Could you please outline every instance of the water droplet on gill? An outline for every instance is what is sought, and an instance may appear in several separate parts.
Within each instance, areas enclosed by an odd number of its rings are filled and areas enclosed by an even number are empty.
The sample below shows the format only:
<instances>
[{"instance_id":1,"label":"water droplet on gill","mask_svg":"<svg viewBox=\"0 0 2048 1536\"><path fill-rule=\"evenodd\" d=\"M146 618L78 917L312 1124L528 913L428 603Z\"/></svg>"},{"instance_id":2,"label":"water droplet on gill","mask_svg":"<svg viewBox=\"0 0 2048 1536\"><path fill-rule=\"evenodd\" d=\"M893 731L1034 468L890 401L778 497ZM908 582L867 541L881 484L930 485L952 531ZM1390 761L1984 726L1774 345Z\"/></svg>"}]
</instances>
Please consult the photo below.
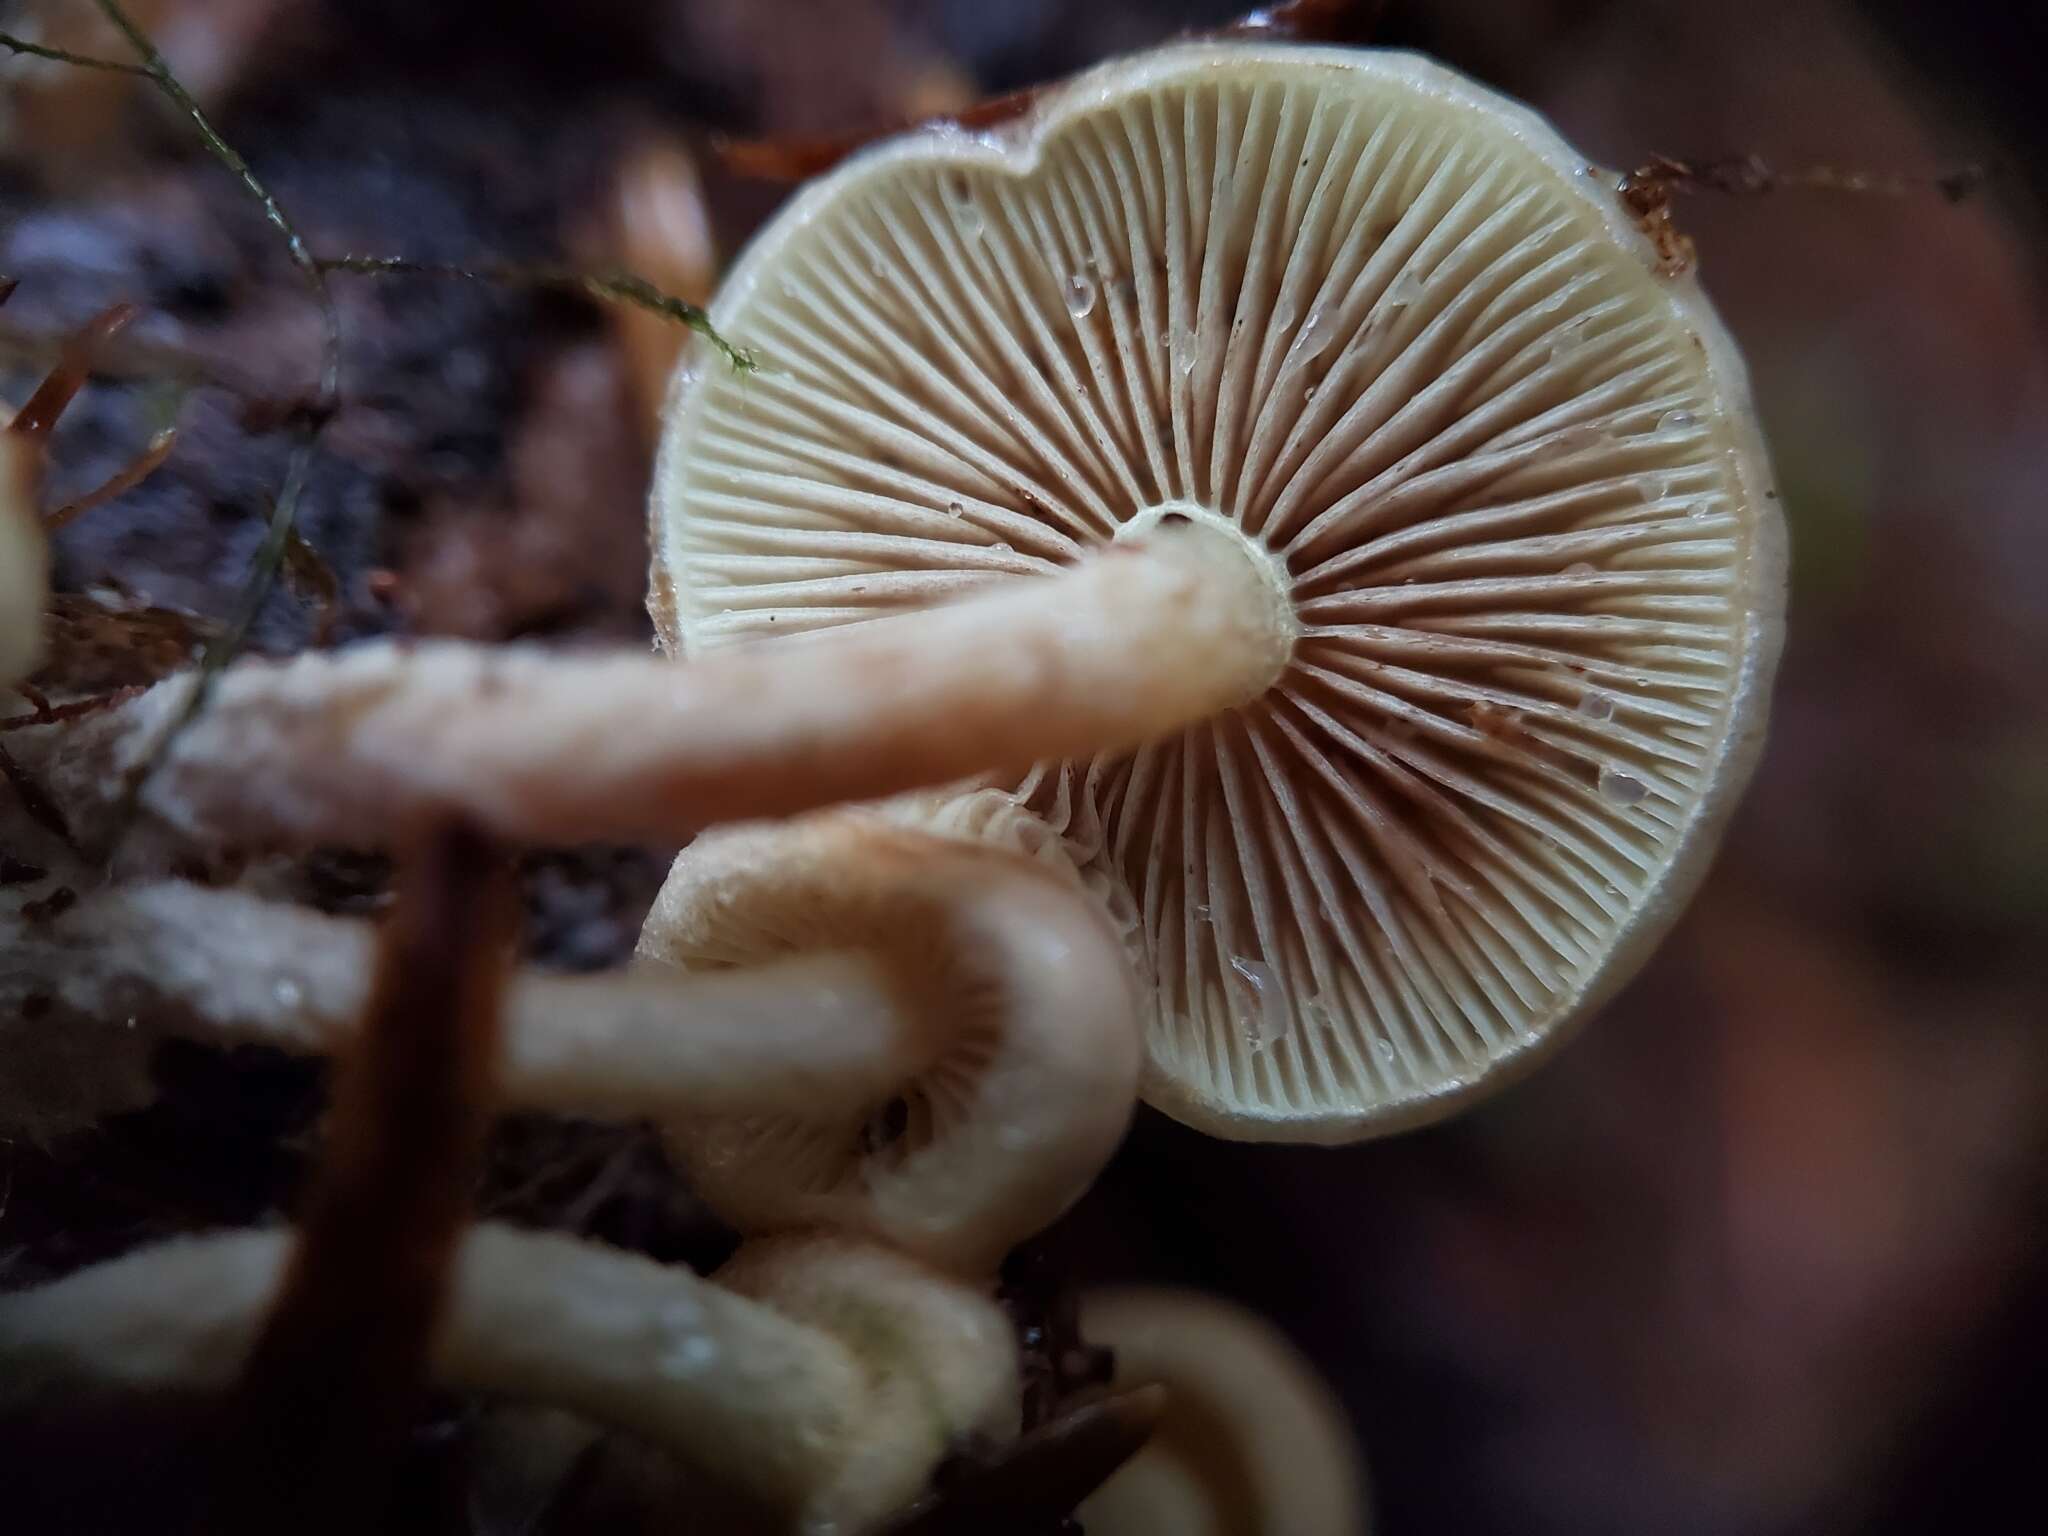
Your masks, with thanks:
<instances>
[{"instance_id":1,"label":"water droplet on gill","mask_svg":"<svg viewBox=\"0 0 2048 1536\"><path fill-rule=\"evenodd\" d=\"M1063 296L1070 315L1077 319L1084 318L1094 310L1100 292L1095 281L1084 273L1076 272L1068 277L1063 286Z\"/></svg>"},{"instance_id":2,"label":"water droplet on gill","mask_svg":"<svg viewBox=\"0 0 2048 1536\"><path fill-rule=\"evenodd\" d=\"M1615 441L1609 432L1587 425L1578 425L1559 433L1544 449L1544 457L1560 457L1611 445Z\"/></svg>"},{"instance_id":3,"label":"water droplet on gill","mask_svg":"<svg viewBox=\"0 0 2048 1536\"><path fill-rule=\"evenodd\" d=\"M1005 541L997 541L990 547L997 552L1014 552L1012 545Z\"/></svg>"},{"instance_id":4,"label":"water droplet on gill","mask_svg":"<svg viewBox=\"0 0 2048 1536\"><path fill-rule=\"evenodd\" d=\"M1569 322L1558 330L1553 339L1550 350L1550 360L1554 362L1563 360L1584 345L1588 338L1592 323L1587 317L1581 316Z\"/></svg>"},{"instance_id":5,"label":"water droplet on gill","mask_svg":"<svg viewBox=\"0 0 2048 1536\"><path fill-rule=\"evenodd\" d=\"M1382 1062L1389 1063L1394 1061L1396 1054L1395 1046L1391 1039L1383 1036L1376 1040L1374 1047L1376 1053Z\"/></svg>"},{"instance_id":6,"label":"water droplet on gill","mask_svg":"<svg viewBox=\"0 0 2048 1536\"><path fill-rule=\"evenodd\" d=\"M956 227L961 235L968 240L978 240L985 230L985 219L981 209L974 199L971 187L964 177L956 175L946 178L945 193Z\"/></svg>"},{"instance_id":7,"label":"water droplet on gill","mask_svg":"<svg viewBox=\"0 0 2048 1536\"><path fill-rule=\"evenodd\" d=\"M1564 574L1570 577L1589 577L1598 574L1595 567L1590 562L1578 561L1566 567Z\"/></svg>"},{"instance_id":8,"label":"water droplet on gill","mask_svg":"<svg viewBox=\"0 0 2048 1536\"><path fill-rule=\"evenodd\" d=\"M1392 309L1404 309L1417 301L1422 295L1423 283L1419 275L1411 269L1405 269L1390 283L1385 295L1385 304Z\"/></svg>"},{"instance_id":9,"label":"water droplet on gill","mask_svg":"<svg viewBox=\"0 0 2048 1536\"><path fill-rule=\"evenodd\" d=\"M1171 350L1176 370L1183 376L1191 375L1195 367L1199 350L1198 340L1192 332L1181 331L1175 334Z\"/></svg>"},{"instance_id":10,"label":"water droplet on gill","mask_svg":"<svg viewBox=\"0 0 2048 1536\"><path fill-rule=\"evenodd\" d=\"M301 985L290 979L279 979L273 989L273 998L279 1008L290 1011L298 1009L304 1000Z\"/></svg>"},{"instance_id":11,"label":"water droplet on gill","mask_svg":"<svg viewBox=\"0 0 2048 1536\"><path fill-rule=\"evenodd\" d=\"M1694 412L1680 407L1664 412L1657 423L1659 431L1677 431L1692 428L1698 424L1698 418Z\"/></svg>"},{"instance_id":12,"label":"water droplet on gill","mask_svg":"<svg viewBox=\"0 0 2048 1536\"><path fill-rule=\"evenodd\" d=\"M1296 341L1303 359L1318 355L1328 348L1335 334L1336 318L1329 310L1321 305L1311 310Z\"/></svg>"},{"instance_id":13,"label":"water droplet on gill","mask_svg":"<svg viewBox=\"0 0 2048 1536\"><path fill-rule=\"evenodd\" d=\"M1603 721L1611 719L1615 711L1615 700L1611 695L1596 689L1588 689L1581 698L1577 706L1577 713L1588 719Z\"/></svg>"},{"instance_id":14,"label":"water droplet on gill","mask_svg":"<svg viewBox=\"0 0 2048 1536\"><path fill-rule=\"evenodd\" d=\"M1262 961L1232 954L1229 961L1232 970L1245 982L1251 993L1252 1011L1240 1020L1248 1044L1255 1052L1285 1036L1287 1024L1278 976Z\"/></svg>"},{"instance_id":15,"label":"water droplet on gill","mask_svg":"<svg viewBox=\"0 0 2048 1536\"><path fill-rule=\"evenodd\" d=\"M850 592L855 595L860 595L865 594L868 590L868 586L864 583L855 584L850 587Z\"/></svg>"},{"instance_id":16,"label":"water droplet on gill","mask_svg":"<svg viewBox=\"0 0 2048 1536\"><path fill-rule=\"evenodd\" d=\"M1317 386L1312 384L1304 387L1303 397L1305 401L1313 401L1317 393Z\"/></svg>"},{"instance_id":17,"label":"water droplet on gill","mask_svg":"<svg viewBox=\"0 0 2048 1536\"><path fill-rule=\"evenodd\" d=\"M963 503L958 500L951 500L947 506L947 513L952 517L958 518L964 516L965 509Z\"/></svg>"},{"instance_id":18,"label":"water droplet on gill","mask_svg":"<svg viewBox=\"0 0 2048 1536\"><path fill-rule=\"evenodd\" d=\"M1198 921L1207 923L1212 921L1212 907L1207 903L1195 903L1192 908L1193 913Z\"/></svg>"},{"instance_id":19,"label":"water droplet on gill","mask_svg":"<svg viewBox=\"0 0 2048 1536\"><path fill-rule=\"evenodd\" d=\"M1610 766L1604 766L1600 772L1598 788L1602 797L1610 803L1625 807L1640 804L1648 794L1648 786L1642 779Z\"/></svg>"},{"instance_id":20,"label":"water droplet on gill","mask_svg":"<svg viewBox=\"0 0 2048 1536\"><path fill-rule=\"evenodd\" d=\"M1705 497L1698 497L1691 500L1686 506L1687 515L1695 520L1709 518L1712 514L1713 508L1709 499Z\"/></svg>"}]
</instances>

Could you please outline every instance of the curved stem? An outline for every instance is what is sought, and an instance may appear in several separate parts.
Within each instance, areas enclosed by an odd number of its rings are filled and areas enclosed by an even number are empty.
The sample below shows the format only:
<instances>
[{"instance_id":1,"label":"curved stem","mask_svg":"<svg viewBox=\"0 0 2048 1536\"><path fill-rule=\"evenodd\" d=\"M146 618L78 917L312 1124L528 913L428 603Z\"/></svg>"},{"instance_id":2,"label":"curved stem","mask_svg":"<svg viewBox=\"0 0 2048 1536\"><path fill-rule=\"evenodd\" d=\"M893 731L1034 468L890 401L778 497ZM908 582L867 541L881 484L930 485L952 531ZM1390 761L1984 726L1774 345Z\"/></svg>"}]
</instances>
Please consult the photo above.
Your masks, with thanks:
<instances>
[{"instance_id":1,"label":"curved stem","mask_svg":"<svg viewBox=\"0 0 2048 1536\"><path fill-rule=\"evenodd\" d=\"M484 1225L464 1239L434 1355L435 1376L447 1385L564 1406L672 1449L777 1507L793 1508L837 1476L865 1394L862 1370L851 1351L830 1336L682 1270L564 1237ZM102 1264L36 1290L0 1298L0 1399L21 1402L88 1383L129 1388L227 1387L240 1371L280 1281L291 1238L286 1231L265 1231L175 1240Z\"/></svg>"},{"instance_id":2,"label":"curved stem","mask_svg":"<svg viewBox=\"0 0 2048 1536\"><path fill-rule=\"evenodd\" d=\"M956 1283L889 1251L828 1236L744 1248L717 1280L573 1238L480 1224L463 1240L433 1352L433 1373L444 1385L566 1408L670 1450L710 1481L806 1530L862 1530L916 1496L947 1449L964 1437L1014 1434L1018 1388L1014 1337L1007 1317L981 1287ZM288 1257L289 1233L268 1231L171 1240L0 1301L0 1410L89 1384L136 1390L227 1387L243 1369Z\"/></svg>"},{"instance_id":3,"label":"curved stem","mask_svg":"<svg viewBox=\"0 0 2048 1536\"><path fill-rule=\"evenodd\" d=\"M140 808L178 845L210 854L225 848L385 845L400 828L435 811L456 810L495 836L538 841L679 839L715 822L773 816L1133 745L1170 733L1259 692L1292 644L1268 574L1217 531L1191 523L1105 550L1071 570L942 607L714 654L682 665L643 657L588 658L456 644L372 645L278 665L243 664L222 677L211 703L175 740L143 792ZM21 733L17 754L78 829L98 825L185 707L195 679L185 675L91 719Z\"/></svg>"},{"instance_id":4,"label":"curved stem","mask_svg":"<svg viewBox=\"0 0 2048 1536\"><path fill-rule=\"evenodd\" d=\"M778 1117L668 1117L671 1138L688 1156L698 1192L745 1233L852 1227L948 1268L984 1273L1015 1245L1052 1222L1090 1185L1129 1126L1143 1054L1133 974L1120 939L1078 885L1031 861L998 850L892 825L875 813L840 813L710 833L680 856L642 931L641 954L677 965L767 961L798 943L821 948L850 941L894 958L899 974L923 980L920 1014L944 1024L932 1061L893 1086L902 1124L872 1141L845 1113L861 1103L841 1092L817 1098Z\"/></svg>"},{"instance_id":5,"label":"curved stem","mask_svg":"<svg viewBox=\"0 0 2048 1536\"><path fill-rule=\"evenodd\" d=\"M516 972L505 993L499 1092L515 1105L601 1114L793 1111L823 1103L858 1105L884 1098L930 1058L929 1030L873 953L834 951L799 955L744 970L680 974L664 966L583 976ZM31 999L109 1027L103 1048L110 1082L130 1080L115 1069L122 1048L146 1052L151 1039L122 1029L138 1019L200 1039L260 1043L302 1053L333 1053L353 1038L370 989L377 930L365 922L322 915L236 892L173 882L99 892L57 916L7 932L0 1009L20 1013ZM15 1069L36 1048L34 1035L18 1035L7 1051ZM62 1022L45 1020L21 1029L60 1034Z\"/></svg>"}]
</instances>

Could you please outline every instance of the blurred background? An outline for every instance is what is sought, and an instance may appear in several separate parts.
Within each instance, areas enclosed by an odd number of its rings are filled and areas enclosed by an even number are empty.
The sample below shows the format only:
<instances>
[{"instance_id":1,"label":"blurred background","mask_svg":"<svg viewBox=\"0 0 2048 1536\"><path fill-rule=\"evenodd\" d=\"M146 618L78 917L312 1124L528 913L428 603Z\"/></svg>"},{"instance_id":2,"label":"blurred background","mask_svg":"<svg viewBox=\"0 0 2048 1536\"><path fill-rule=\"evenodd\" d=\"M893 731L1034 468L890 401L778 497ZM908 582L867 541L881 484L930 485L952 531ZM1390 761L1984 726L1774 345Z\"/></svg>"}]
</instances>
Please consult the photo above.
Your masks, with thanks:
<instances>
[{"instance_id":1,"label":"blurred background","mask_svg":"<svg viewBox=\"0 0 2048 1536\"><path fill-rule=\"evenodd\" d=\"M1328 1375L1356 1422L1383 1532L1907 1532L2030 1507L2048 1356L2048 249L2041 244L2048 22L2034 4L1819 0L1391 0L1375 30L1533 103L1593 160L1624 169L1663 153L1876 172L1912 185L1869 193L1679 194L1707 286L1750 361L1794 540L1792 619L1767 755L1702 894L1648 969L1555 1061L1492 1105L1434 1130L1338 1152L1218 1145L1148 1114L1096 1192L1032 1256L1054 1285L1129 1278L1192 1282L1270 1315ZM627 265L679 291L700 290L783 193L720 169L709 135L834 135L1025 84L1234 15L1232 0L133 0L133 9L321 250ZM21 281L0 319L0 392L17 399L63 330L118 299L144 312L57 438L53 493L97 483L174 415L180 441L157 476L61 535L56 570L110 682L172 661L228 612L285 454L272 405L301 397L317 366L318 320L256 210L133 80L0 57L0 273ZM387 630L573 640L642 638L648 409L667 338L581 301L457 284L342 279L345 386L302 517L311 554L258 627L271 651ZM21 1284L178 1227L254 1219L290 1202L316 1091L301 1068L194 1054L166 1059L166 1104L56 1153L0 1145L0 1280ZM643 1136L514 1124L496 1154L493 1207L688 1258L717 1248ZM602 848L531 857L523 868L532 951L563 966L606 965L625 955L670 851ZM86 0L0 1L0 27L92 53L120 52ZM384 871L338 859L295 877L329 906L375 907ZM1959 202L1932 179L1973 162L1991 176Z\"/></svg>"}]
</instances>

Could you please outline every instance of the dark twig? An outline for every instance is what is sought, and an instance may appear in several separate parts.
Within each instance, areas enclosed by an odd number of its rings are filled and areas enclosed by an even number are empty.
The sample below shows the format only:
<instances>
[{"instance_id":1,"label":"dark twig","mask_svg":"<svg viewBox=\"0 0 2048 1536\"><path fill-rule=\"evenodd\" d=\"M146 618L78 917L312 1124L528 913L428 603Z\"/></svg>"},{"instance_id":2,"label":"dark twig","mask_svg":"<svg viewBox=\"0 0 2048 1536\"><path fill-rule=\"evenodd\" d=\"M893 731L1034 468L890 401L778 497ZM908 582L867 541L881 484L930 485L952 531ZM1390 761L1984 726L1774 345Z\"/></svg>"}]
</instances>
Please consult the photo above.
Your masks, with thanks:
<instances>
[{"instance_id":1,"label":"dark twig","mask_svg":"<svg viewBox=\"0 0 2048 1536\"><path fill-rule=\"evenodd\" d=\"M65 49L36 43L0 30L0 47L14 54L39 58L82 68L147 77L151 74L145 67L126 62L81 54Z\"/></svg>"},{"instance_id":2,"label":"dark twig","mask_svg":"<svg viewBox=\"0 0 2048 1536\"><path fill-rule=\"evenodd\" d=\"M88 380L96 353L131 322L139 312L133 304L121 303L102 310L65 340L55 366L17 413L7 429L12 435L38 443L46 443L59 417Z\"/></svg>"},{"instance_id":3,"label":"dark twig","mask_svg":"<svg viewBox=\"0 0 2048 1536\"><path fill-rule=\"evenodd\" d=\"M296 517L320 434L338 396L341 362L339 315L325 278L297 227L245 159L219 133L201 107L174 75L148 35L130 18L118 0L94 0L101 11L130 42L153 84L187 116L204 145L242 184L284 239L292 262L300 272L323 318L323 348L317 399L311 409L297 413L289 459L264 540L253 561L233 612L201 660L195 687L129 781L105 843L110 847L128 826L145 783L177 739L206 706L218 676L239 653L276 580L291 544Z\"/></svg>"},{"instance_id":4,"label":"dark twig","mask_svg":"<svg viewBox=\"0 0 2048 1536\"><path fill-rule=\"evenodd\" d=\"M314 1536L382 1529L396 1461L426 1389L434 1329L447 1297L492 1114L501 994L515 918L512 888L496 849L475 832L453 823L432 830L402 867L398 905L382 934L376 980L357 1044L340 1072L326 1153L280 1293L241 1378L225 1441L224 1488L205 1530L232 1533L289 1531Z\"/></svg>"},{"instance_id":5,"label":"dark twig","mask_svg":"<svg viewBox=\"0 0 2048 1536\"><path fill-rule=\"evenodd\" d=\"M0 733L64 723L109 709L130 701L146 690L140 686L130 686L52 706L45 698L37 702L31 691L18 685L16 691L31 699L37 713L0 718Z\"/></svg>"},{"instance_id":6,"label":"dark twig","mask_svg":"<svg viewBox=\"0 0 2048 1536\"><path fill-rule=\"evenodd\" d=\"M1052 1529L1147 1443L1164 1415L1168 1396L1161 1386L1143 1386L1078 1405L981 1460L956 1462L935 1477L937 1492L886 1529L889 1536L1035 1536Z\"/></svg>"},{"instance_id":7,"label":"dark twig","mask_svg":"<svg viewBox=\"0 0 2048 1536\"><path fill-rule=\"evenodd\" d=\"M167 429L156 434L141 454L94 489L59 507L41 514L45 532L57 531L84 514L125 494L151 475L168 457L177 442L175 429Z\"/></svg>"},{"instance_id":8,"label":"dark twig","mask_svg":"<svg viewBox=\"0 0 2048 1536\"><path fill-rule=\"evenodd\" d=\"M701 307L663 292L644 279L629 273L591 273L560 266L499 263L474 266L353 253L312 258L321 272L366 276L409 276L469 281L507 287L579 292L602 301L634 305L684 325L706 339L735 370L746 372L757 367L751 353L728 342L712 325L707 313Z\"/></svg>"}]
</instances>

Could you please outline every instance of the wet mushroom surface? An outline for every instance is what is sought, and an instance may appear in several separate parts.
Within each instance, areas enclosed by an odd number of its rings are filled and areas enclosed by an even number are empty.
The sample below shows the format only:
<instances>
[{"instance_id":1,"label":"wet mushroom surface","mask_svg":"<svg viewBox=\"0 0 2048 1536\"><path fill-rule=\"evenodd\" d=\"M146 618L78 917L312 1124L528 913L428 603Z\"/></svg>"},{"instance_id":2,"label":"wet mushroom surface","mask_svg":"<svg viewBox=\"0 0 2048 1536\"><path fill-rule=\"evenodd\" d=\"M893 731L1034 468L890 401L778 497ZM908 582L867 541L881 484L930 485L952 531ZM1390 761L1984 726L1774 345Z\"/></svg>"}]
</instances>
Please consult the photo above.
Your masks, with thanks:
<instances>
[{"instance_id":1,"label":"wet mushroom surface","mask_svg":"<svg viewBox=\"0 0 2048 1536\"><path fill-rule=\"evenodd\" d=\"M701 368L674 400L655 496L653 610L667 644L688 654L848 624L1071 564L1087 552L1184 520L1224 531L1274 582L1289 650L1270 687L1167 741L994 782L1035 814L1120 924L1147 993L1148 1100L1200 1128L1243 1137L1341 1141L1434 1117L1574 1022L1631 971L1692 888L1757 748L1783 613L1783 535L1741 362L1691 276L1667 273L1604 179L1531 114L1416 56L1248 44L1191 44L1093 70L988 135L937 127L870 150L795 198L735 267L713 312L765 365L743 380Z\"/></svg>"}]
</instances>

